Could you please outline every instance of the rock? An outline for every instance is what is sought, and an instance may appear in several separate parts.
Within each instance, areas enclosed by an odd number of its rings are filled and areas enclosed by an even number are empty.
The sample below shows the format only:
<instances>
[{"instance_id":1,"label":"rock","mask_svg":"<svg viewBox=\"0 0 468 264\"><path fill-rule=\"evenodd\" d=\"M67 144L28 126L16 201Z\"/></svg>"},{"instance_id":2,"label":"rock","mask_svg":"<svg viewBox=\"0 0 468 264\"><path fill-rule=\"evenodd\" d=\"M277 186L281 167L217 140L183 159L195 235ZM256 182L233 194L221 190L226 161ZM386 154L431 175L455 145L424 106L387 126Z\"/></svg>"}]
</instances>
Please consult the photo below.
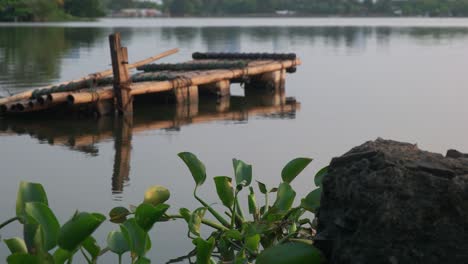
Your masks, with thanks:
<instances>
[{"instance_id":1,"label":"rock","mask_svg":"<svg viewBox=\"0 0 468 264\"><path fill-rule=\"evenodd\" d=\"M451 149L447 151L446 157L451 158L468 158L468 154L462 153L456 150L452 149Z\"/></svg>"},{"instance_id":2,"label":"rock","mask_svg":"<svg viewBox=\"0 0 468 264\"><path fill-rule=\"evenodd\" d=\"M419 150L416 145L378 139L355 148L341 157L332 160L328 175L324 178L321 205L318 215L318 225L316 246L322 250L331 264L361 264L370 263L374 264L385 263L393 264L410 263L468 263L468 160L459 155L455 158L450 158L437 154Z\"/></svg>"}]
</instances>

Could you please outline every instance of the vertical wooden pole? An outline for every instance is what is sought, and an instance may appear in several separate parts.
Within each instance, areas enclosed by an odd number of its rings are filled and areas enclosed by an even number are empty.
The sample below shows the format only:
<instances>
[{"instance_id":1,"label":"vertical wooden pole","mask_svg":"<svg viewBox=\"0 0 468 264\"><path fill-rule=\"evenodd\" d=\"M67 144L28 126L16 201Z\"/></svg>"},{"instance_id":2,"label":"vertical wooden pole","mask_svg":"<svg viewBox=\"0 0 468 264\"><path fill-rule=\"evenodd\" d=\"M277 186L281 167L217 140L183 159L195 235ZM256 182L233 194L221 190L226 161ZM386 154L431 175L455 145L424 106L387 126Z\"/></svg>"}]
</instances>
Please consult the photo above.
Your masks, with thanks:
<instances>
[{"instance_id":1,"label":"vertical wooden pole","mask_svg":"<svg viewBox=\"0 0 468 264\"><path fill-rule=\"evenodd\" d=\"M114 77L114 92L117 104L117 110L120 115L127 115L132 114L133 110L133 101L132 97L130 93L130 76L126 64L128 64L128 53L127 48L121 46L121 40L120 33L110 34L109 39L110 47L113 73Z\"/></svg>"}]
</instances>

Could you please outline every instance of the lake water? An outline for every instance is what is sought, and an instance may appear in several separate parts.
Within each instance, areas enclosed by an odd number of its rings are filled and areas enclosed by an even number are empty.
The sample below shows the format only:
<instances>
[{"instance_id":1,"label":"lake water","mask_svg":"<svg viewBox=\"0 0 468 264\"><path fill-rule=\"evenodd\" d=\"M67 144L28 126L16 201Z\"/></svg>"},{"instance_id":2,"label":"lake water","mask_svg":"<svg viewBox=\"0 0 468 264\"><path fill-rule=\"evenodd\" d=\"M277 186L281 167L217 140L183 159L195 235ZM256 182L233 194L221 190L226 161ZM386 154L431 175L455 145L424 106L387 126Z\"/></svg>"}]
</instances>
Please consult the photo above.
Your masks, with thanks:
<instances>
[{"instance_id":1,"label":"lake water","mask_svg":"<svg viewBox=\"0 0 468 264\"><path fill-rule=\"evenodd\" d=\"M210 202L219 204L211 178L218 175L232 175L231 158L239 158L254 165L255 178L272 186L278 184L283 165L297 156L313 157L315 161L293 184L301 198L314 188L312 176L331 159L366 141L379 137L415 143L425 150L443 153L451 147L468 153L468 102L468 19L236 19L108 19L87 23L0 24L0 96L27 89L75 78L110 67L107 35L116 31L122 32L123 45L128 46L130 60L135 61L175 47L182 50L162 62L177 62L189 60L194 51L265 52L296 52L303 62L295 74L287 75L286 96L295 98L302 106L286 111L268 108L272 98L243 98L244 90L235 84L228 114L219 116L216 104L200 104L197 116L181 119L178 113L189 110L172 107L139 109L135 115L133 135L123 158L115 152L122 149L121 123L115 119L63 121L32 120L20 121L0 120L0 164L1 170L0 199L0 222L14 216L17 187L21 180L41 182L47 190L51 206L56 212L61 223L65 222L76 209L106 213L115 206L141 203L146 187L157 184L167 186L173 192L170 202L173 211L182 207L193 209L199 206L192 200L193 180L176 154L183 151L195 152L206 165L209 179L200 194ZM156 264L187 254L192 248L191 242L185 238L186 226L182 221L156 226L152 234L153 248L149 255ZM105 234L117 227L106 223L97 234L98 241L105 244ZM22 235L16 224L1 232L2 238ZM6 245L0 244L0 260L7 256ZM106 256L104 263L114 263L116 259Z\"/></svg>"}]
</instances>

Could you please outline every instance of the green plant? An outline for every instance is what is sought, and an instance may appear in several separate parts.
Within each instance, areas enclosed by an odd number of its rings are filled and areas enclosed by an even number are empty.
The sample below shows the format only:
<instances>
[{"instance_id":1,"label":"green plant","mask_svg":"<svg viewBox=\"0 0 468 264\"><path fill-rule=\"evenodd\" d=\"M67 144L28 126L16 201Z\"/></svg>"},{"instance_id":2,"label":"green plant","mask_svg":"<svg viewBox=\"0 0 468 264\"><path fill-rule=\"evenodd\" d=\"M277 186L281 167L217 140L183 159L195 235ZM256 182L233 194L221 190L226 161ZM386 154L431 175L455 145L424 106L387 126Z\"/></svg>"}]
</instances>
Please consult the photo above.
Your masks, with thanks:
<instances>
[{"instance_id":1,"label":"green plant","mask_svg":"<svg viewBox=\"0 0 468 264\"><path fill-rule=\"evenodd\" d=\"M179 156L189 168L195 182L193 196L203 206L191 212L184 208L180 209L180 215L170 217L177 218L184 218L188 225L189 235L196 247L197 263L215 263L210 257L216 249L218 258L224 263L248 263L257 259L257 263L287 263L279 259L272 258L272 252L284 250L283 256L287 259L296 256L303 256L299 263L320 263L322 259L320 252L311 245L315 230L314 222L303 215L308 211L315 213L320 204L321 188L314 190L303 199L299 207L293 207L296 194L290 184L309 164L313 160L306 158L297 158L288 163L283 169L281 175L282 181L277 188L268 189L264 183L257 182L258 189L264 197L264 205L260 206L257 201L254 189L251 185L253 180L252 166L240 160L233 159L234 178L223 176L215 177L214 181L219 198L227 210L224 214L218 212L204 200L198 196L197 191L205 182L207 176L205 166L193 153L179 153ZM245 214L239 200L239 195L247 190L248 210L250 217ZM210 226L215 229L206 240L201 237L200 227L202 223ZM323 168L315 177L316 186L321 186L321 181L327 172L327 168ZM270 207L269 203L269 197L272 193L276 193L276 199ZM207 222L205 215L208 211L215 220Z\"/></svg>"},{"instance_id":2,"label":"green plant","mask_svg":"<svg viewBox=\"0 0 468 264\"><path fill-rule=\"evenodd\" d=\"M320 252L312 246L315 229L314 222L303 215L308 211L314 213L320 205L321 188L314 190L303 199L298 207L293 207L296 194L290 184L308 165L313 160L305 158L294 159L285 166L281 173L282 181L278 187L268 190L265 184L257 182L259 191L264 197L264 206L259 206L252 183L252 166L240 160L233 159L234 178L223 176L213 178L217 194L227 211L223 213L217 211L197 194L197 190L205 183L207 177L205 166L194 154L185 152L178 155L188 167L195 181L194 197L202 206L192 211L182 207L177 214L168 214L169 205L164 203L170 198L170 192L164 186L152 186L146 191L143 202L139 206L117 207L109 212L109 221L120 226L108 234L106 247L100 247L92 236L94 232L107 218L103 215L98 213L76 212L65 224L61 225L48 205L47 195L41 184L21 182L19 187L16 205L16 216L0 224L0 229L13 222L18 221L23 225L23 238L13 238L4 240L11 253L7 259L7 263L71 263L76 254L81 254L87 263L97 263L99 257L109 252L116 253L121 264L123 254L130 253L132 263L151 263L145 256L151 248L151 240L148 233L156 223L179 219L184 219L188 226L188 236L193 242L195 249L187 258L196 258L196 263L203 264L215 263L214 256L222 263L263 263L279 264L284 263L321 263L323 259ZM239 195L247 190L249 216L245 215L239 201ZM316 186L321 186L321 181L328 171L325 167L315 177ZM210 227L212 232L206 239L202 237L202 226ZM276 198L272 205L268 205L271 193L276 193ZM208 212L212 217L205 217Z\"/></svg>"}]
</instances>

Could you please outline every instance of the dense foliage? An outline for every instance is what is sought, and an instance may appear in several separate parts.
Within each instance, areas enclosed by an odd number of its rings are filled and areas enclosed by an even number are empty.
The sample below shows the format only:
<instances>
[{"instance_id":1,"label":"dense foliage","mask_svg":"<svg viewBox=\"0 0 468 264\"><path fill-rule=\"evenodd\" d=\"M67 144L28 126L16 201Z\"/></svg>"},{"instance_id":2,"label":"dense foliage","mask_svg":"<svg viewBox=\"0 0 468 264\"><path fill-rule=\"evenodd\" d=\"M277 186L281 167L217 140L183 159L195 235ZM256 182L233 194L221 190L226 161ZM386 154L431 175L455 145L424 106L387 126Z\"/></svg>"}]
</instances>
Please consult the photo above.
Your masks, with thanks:
<instances>
[{"instance_id":1,"label":"dense foliage","mask_svg":"<svg viewBox=\"0 0 468 264\"><path fill-rule=\"evenodd\" d=\"M287 10L295 12L299 15L357 15L361 16L366 15L401 15L412 16L416 15L423 16L468 16L468 0L409 0L403 1L381 0L374 1L370 0L356 1L358 0L164 0L164 5L167 11L173 15L198 15L249 14L270 14L280 10Z\"/></svg>"},{"instance_id":2,"label":"dense foliage","mask_svg":"<svg viewBox=\"0 0 468 264\"><path fill-rule=\"evenodd\" d=\"M0 0L0 21L44 21L65 20L70 19L74 16L79 17L98 17L104 15L101 5L100 0Z\"/></svg>"},{"instance_id":3,"label":"dense foliage","mask_svg":"<svg viewBox=\"0 0 468 264\"><path fill-rule=\"evenodd\" d=\"M178 219L185 220L188 228L188 237L196 247L189 255L170 262L175 262L195 259L197 264L227 263L246 264L254 262L260 264L307 263L314 264L323 263L323 257L320 251L313 246L313 239L315 235L315 224L312 217L320 205L322 179L327 173L327 167L316 173L314 181L319 188L311 192L300 202L299 206L294 207L296 194L290 183L313 161L307 158L297 158L288 163L281 172L281 182L278 187L270 189L264 184L257 181L258 192L264 197L262 206L258 203L253 184L252 166L240 160L233 159L234 177L219 176L214 178L214 185L221 203L226 208L226 212L219 212L201 197L198 192L205 183L207 176L204 164L192 153L185 152L178 154L188 168L195 182L193 196L202 206L193 210L182 208L175 214L168 213L170 206L166 203L170 197L170 192L163 186L152 186L146 191L142 204L135 206L113 208L109 214L109 221L119 226L108 234L106 247L101 247L91 235L107 220L104 215L97 213L77 212L65 223L61 225L48 204L48 198L41 184L22 182L19 188L16 206L16 216L0 225L0 229L17 220L23 225L23 238L17 237L3 240L12 254L6 258L9 264L32 263L71 263L78 253L90 264L98 262L99 257L107 253L116 253L120 264L124 254L130 253L131 263L151 263L146 254L151 248L151 240L149 232L156 224L160 225L164 222ZM247 206L242 206L239 197L242 192L247 193ZM270 205L269 200L272 194L277 194L274 202ZM243 213L243 208L248 208L249 215Z\"/></svg>"},{"instance_id":4,"label":"dense foliage","mask_svg":"<svg viewBox=\"0 0 468 264\"><path fill-rule=\"evenodd\" d=\"M74 17L99 17L105 15L105 11L112 12L127 8L156 8L161 9L168 14L174 16L205 16L236 15L260 15L273 14L281 10L287 10L296 15L306 15L327 16L332 15L355 16L375 16L379 15L394 16L468 16L468 0L404 0L400 1L386 0L277 0L163 0L162 6L150 1L122 0L0 0L0 21L35 21L58 20Z\"/></svg>"}]
</instances>

